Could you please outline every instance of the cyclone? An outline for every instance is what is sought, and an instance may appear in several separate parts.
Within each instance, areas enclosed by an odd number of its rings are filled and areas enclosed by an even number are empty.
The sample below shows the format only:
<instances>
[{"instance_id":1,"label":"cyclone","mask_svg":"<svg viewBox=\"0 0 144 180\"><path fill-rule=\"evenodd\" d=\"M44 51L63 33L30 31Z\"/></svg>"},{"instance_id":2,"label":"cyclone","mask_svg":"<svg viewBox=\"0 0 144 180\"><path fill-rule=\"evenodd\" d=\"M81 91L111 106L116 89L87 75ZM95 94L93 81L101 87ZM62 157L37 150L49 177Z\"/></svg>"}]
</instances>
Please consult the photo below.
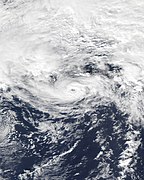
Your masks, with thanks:
<instances>
[{"instance_id":1,"label":"cyclone","mask_svg":"<svg viewBox=\"0 0 144 180\"><path fill-rule=\"evenodd\" d=\"M143 24L144 14L143 12L144 4L141 0L110 0L75 0L71 1L65 0L61 1L55 0L1 0L0 5L0 123L0 179L5 180L121 180L144 180L144 174L144 84L143 78L144 74L144 28Z\"/></svg>"}]
</instances>

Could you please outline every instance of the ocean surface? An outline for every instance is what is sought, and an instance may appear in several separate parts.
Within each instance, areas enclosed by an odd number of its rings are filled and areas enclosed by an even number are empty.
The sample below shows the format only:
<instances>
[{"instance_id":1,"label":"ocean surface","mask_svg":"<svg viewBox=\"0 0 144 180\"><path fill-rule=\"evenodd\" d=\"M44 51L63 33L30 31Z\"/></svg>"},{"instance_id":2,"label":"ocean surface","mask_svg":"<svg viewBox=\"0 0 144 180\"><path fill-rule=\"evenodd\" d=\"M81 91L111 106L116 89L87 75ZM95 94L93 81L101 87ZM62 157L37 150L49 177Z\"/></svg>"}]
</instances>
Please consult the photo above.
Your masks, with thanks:
<instances>
[{"instance_id":1,"label":"ocean surface","mask_svg":"<svg viewBox=\"0 0 144 180\"><path fill-rule=\"evenodd\" d=\"M71 0L1 0L0 3L0 180L144 180L144 2L140 0Z\"/></svg>"}]
</instances>

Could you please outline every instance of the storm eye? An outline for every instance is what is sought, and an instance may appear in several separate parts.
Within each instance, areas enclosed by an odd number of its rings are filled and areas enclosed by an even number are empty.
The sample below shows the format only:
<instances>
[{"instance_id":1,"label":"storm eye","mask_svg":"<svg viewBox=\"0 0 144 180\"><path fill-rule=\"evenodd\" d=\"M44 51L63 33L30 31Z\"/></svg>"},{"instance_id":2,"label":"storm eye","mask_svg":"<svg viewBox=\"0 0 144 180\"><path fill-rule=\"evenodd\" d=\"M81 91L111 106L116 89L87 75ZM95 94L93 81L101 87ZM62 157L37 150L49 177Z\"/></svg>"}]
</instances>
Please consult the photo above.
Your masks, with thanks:
<instances>
[{"instance_id":1,"label":"storm eye","mask_svg":"<svg viewBox=\"0 0 144 180\"><path fill-rule=\"evenodd\" d=\"M50 81L51 83L55 83L57 80L57 75L55 74L51 74L50 77Z\"/></svg>"},{"instance_id":2,"label":"storm eye","mask_svg":"<svg viewBox=\"0 0 144 180\"><path fill-rule=\"evenodd\" d=\"M71 91L75 91L75 89L71 89Z\"/></svg>"}]
</instances>

